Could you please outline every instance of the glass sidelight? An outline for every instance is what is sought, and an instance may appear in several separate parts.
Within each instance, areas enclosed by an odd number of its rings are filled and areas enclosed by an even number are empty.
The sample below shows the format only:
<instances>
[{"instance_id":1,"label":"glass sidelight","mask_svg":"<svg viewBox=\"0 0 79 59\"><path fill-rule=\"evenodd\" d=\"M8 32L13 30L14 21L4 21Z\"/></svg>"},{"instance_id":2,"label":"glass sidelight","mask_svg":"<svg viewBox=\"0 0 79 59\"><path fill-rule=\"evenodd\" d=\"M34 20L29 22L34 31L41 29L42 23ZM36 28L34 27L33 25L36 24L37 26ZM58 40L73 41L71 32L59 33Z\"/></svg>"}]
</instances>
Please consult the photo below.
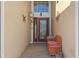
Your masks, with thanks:
<instances>
[{"instance_id":1,"label":"glass sidelight","mask_svg":"<svg viewBox=\"0 0 79 59\"><path fill-rule=\"evenodd\" d=\"M46 36L46 20L45 19L41 19L40 22L40 39L44 39Z\"/></svg>"},{"instance_id":2,"label":"glass sidelight","mask_svg":"<svg viewBox=\"0 0 79 59\"><path fill-rule=\"evenodd\" d=\"M34 18L34 42L45 42L46 40L46 38L49 32L47 31L49 31L48 24L49 19L47 18Z\"/></svg>"}]
</instances>

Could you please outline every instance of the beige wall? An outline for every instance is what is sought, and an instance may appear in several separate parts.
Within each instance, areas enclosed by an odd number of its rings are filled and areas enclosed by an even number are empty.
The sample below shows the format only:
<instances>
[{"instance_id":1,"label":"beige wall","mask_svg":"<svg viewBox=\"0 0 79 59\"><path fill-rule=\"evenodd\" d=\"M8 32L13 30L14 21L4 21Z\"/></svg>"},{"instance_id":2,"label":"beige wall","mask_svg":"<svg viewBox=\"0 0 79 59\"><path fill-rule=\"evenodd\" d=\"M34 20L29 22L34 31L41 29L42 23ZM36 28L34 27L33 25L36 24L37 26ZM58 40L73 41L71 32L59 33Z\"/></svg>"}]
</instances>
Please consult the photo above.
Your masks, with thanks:
<instances>
[{"instance_id":1,"label":"beige wall","mask_svg":"<svg viewBox=\"0 0 79 59\"><path fill-rule=\"evenodd\" d=\"M56 14L56 1L52 1L51 4L51 18L52 20L51 25L52 33L56 33L57 29L56 30L57 26L55 26L56 24L55 20L56 21L55 19L54 21Z\"/></svg>"},{"instance_id":2,"label":"beige wall","mask_svg":"<svg viewBox=\"0 0 79 59\"><path fill-rule=\"evenodd\" d=\"M79 31L78 32L78 59L79 57ZM79 20L79 0L78 2L78 20ZM79 21L78 21L78 25L79 25ZM79 26L78 27L79 30Z\"/></svg>"},{"instance_id":3,"label":"beige wall","mask_svg":"<svg viewBox=\"0 0 79 59\"><path fill-rule=\"evenodd\" d=\"M30 2L4 2L4 13L5 11L4 16L4 35L5 33L4 38L4 44L5 42L4 47L5 45L4 51L5 55L3 56L8 57L19 57L26 47L28 45L30 38L31 34L30 36L30 20L29 22L30 19L28 17L28 12L30 12ZM23 13L26 17L26 22L24 23L22 19L22 17Z\"/></svg>"},{"instance_id":4,"label":"beige wall","mask_svg":"<svg viewBox=\"0 0 79 59\"><path fill-rule=\"evenodd\" d=\"M59 18L58 27L58 31L59 29L60 34L63 38L63 50L65 57L75 57L75 3L73 2L71 2L71 5L66 9L64 10L66 11L63 11Z\"/></svg>"}]
</instances>

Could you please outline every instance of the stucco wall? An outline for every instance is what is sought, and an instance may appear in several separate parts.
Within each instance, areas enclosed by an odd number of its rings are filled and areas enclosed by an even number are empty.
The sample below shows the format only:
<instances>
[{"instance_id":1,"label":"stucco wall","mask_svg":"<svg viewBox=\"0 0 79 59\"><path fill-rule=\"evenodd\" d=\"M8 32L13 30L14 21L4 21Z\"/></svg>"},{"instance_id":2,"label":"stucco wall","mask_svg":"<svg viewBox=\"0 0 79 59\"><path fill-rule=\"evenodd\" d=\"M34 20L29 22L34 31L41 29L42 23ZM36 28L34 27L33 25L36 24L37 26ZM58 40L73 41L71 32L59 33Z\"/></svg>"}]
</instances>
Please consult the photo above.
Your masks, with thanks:
<instances>
[{"instance_id":1,"label":"stucco wall","mask_svg":"<svg viewBox=\"0 0 79 59\"><path fill-rule=\"evenodd\" d=\"M1 56L1 1L0 3L0 58Z\"/></svg>"},{"instance_id":2,"label":"stucco wall","mask_svg":"<svg viewBox=\"0 0 79 59\"><path fill-rule=\"evenodd\" d=\"M63 50L65 57L75 57L75 2L71 2L71 5L63 11L59 17L58 21L59 19L58 24L58 29L60 33L61 37L62 35L63 40L62 40L63 42L62 46L63 44Z\"/></svg>"},{"instance_id":3,"label":"stucco wall","mask_svg":"<svg viewBox=\"0 0 79 59\"><path fill-rule=\"evenodd\" d=\"M57 28L56 24L57 24L55 19L56 15L56 1L51 1L51 25L52 33L56 34L55 33L57 32L58 34L57 30Z\"/></svg>"},{"instance_id":4,"label":"stucco wall","mask_svg":"<svg viewBox=\"0 0 79 59\"><path fill-rule=\"evenodd\" d=\"M79 0L78 2L78 58L79 56Z\"/></svg>"},{"instance_id":5,"label":"stucco wall","mask_svg":"<svg viewBox=\"0 0 79 59\"><path fill-rule=\"evenodd\" d=\"M31 34L30 36L30 20L29 22L30 18L28 18L28 11L29 13L31 9L30 8L30 2L25 1L27 2L23 1L25 2L15 2L17 1L13 2L14 1L10 2L12 1L8 2L4 2L4 13L5 11L4 16L4 48L5 46L4 51L4 55L5 53L4 57L19 57L24 50L27 46L29 43ZM23 16L23 13L26 17L26 22L23 22L22 14Z\"/></svg>"}]
</instances>

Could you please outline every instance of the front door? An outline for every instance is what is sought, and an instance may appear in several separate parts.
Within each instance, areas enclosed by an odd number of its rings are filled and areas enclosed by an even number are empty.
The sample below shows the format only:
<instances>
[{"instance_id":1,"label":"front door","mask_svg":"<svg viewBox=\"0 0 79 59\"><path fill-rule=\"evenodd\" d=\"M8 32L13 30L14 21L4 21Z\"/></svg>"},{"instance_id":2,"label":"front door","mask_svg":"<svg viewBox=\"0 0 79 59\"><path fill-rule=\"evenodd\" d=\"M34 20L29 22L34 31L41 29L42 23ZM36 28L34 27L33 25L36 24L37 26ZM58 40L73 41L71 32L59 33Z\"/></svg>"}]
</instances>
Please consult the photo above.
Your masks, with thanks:
<instances>
[{"instance_id":1,"label":"front door","mask_svg":"<svg viewBox=\"0 0 79 59\"><path fill-rule=\"evenodd\" d=\"M46 42L46 37L48 36L49 32L49 26L48 28L49 24L48 26L49 20L49 18L34 18L33 23L34 23L33 26L34 31L32 32L34 32L33 37L34 37L33 40L35 42Z\"/></svg>"}]
</instances>

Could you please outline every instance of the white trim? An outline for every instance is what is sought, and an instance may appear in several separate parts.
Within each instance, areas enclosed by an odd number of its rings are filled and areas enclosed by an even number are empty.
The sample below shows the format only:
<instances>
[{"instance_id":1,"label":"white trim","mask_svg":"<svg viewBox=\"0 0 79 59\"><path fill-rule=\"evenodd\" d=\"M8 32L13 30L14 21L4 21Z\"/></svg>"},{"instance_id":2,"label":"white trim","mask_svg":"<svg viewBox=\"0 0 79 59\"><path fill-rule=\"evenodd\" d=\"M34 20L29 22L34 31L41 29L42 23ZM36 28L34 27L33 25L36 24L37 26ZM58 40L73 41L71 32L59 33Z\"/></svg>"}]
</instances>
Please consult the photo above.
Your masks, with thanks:
<instances>
[{"instance_id":1,"label":"white trim","mask_svg":"<svg viewBox=\"0 0 79 59\"><path fill-rule=\"evenodd\" d=\"M52 34L51 27L51 21L52 23L51 18L51 1L49 1L49 34L51 35Z\"/></svg>"},{"instance_id":2,"label":"white trim","mask_svg":"<svg viewBox=\"0 0 79 59\"><path fill-rule=\"evenodd\" d=\"M32 19L31 28L31 42L29 43L33 43L33 21Z\"/></svg>"},{"instance_id":3,"label":"white trim","mask_svg":"<svg viewBox=\"0 0 79 59\"><path fill-rule=\"evenodd\" d=\"M78 57L78 2L75 2L75 57Z\"/></svg>"},{"instance_id":4,"label":"white trim","mask_svg":"<svg viewBox=\"0 0 79 59\"><path fill-rule=\"evenodd\" d=\"M79 57L79 0L78 3L78 16L77 14L78 20L78 59Z\"/></svg>"},{"instance_id":5,"label":"white trim","mask_svg":"<svg viewBox=\"0 0 79 59\"><path fill-rule=\"evenodd\" d=\"M4 55L4 3L5 2L1 1L1 56L3 59Z\"/></svg>"},{"instance_id":6,"label":"white trim","mask_svg":"<svg viewBox=\"0 0 79 59\"><path fill-rule=\"evenodd\" d=\"M42 12L42 16L40 16L40 12L34 12L33 15L34 13L34 17L50 17L49 13L47 12Z\"/></svg>"},{"instance_id":7,"label":"white trim","mask_svg":"<svg viewBox=\"0 0 79 59\"><path fill-rule=\"evenodd\" d=\"M31 42L30 43L33 43L33 18L30 19L32 20L32 23L31 23ZM33 4L34 2L33 1L31 2L31 12L33 16ZM32 17L34 17L32 16Z\"/></svg>"}]
</instances>

